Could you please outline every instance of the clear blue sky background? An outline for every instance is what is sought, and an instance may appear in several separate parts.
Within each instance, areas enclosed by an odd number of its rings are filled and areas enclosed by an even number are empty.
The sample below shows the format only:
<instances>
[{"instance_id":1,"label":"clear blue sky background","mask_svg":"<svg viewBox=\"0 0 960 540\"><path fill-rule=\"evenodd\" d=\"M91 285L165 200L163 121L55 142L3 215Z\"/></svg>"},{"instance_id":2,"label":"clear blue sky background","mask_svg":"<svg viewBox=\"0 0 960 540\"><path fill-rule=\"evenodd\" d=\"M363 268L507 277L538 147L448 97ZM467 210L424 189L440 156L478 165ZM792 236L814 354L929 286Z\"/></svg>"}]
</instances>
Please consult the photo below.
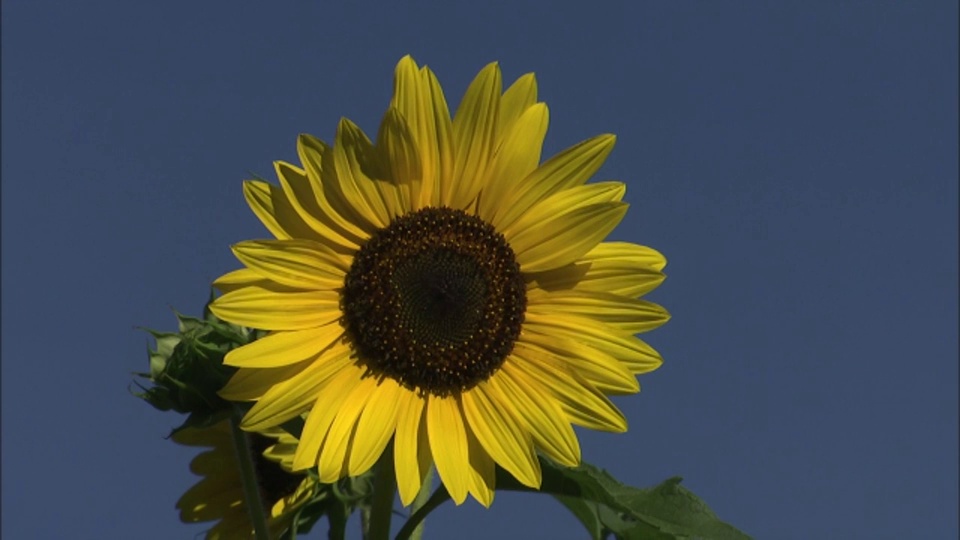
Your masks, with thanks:
<instances>
[{"instance_id":1,"label":"clear blue sky background","mask_svg":"<svg viewBox=\"0 0 960 540\"><path fill-rule=\"evenodd\" d=\"M674 320L648 338L666 357L662 369L642 379L643 393L618 400L632 427L624 436L581 432L584 457L632 485L647 486L677 474L723 518L759 539L958 537L957 2L604 2L463 2L344 6L337 2L20 2L2 2L2 531L4 538L189 538L203 528L179 525L173 503L195 480L186 467L192 453L162 439L179 419L156 411L127 394L132 372L147 368L146 336L133 327L174 328L170 307L198 314L212 279L238 266L227 246L267 235L243 202L240 187L249 172L272 175L272 159L296 160L295 137L305 131L329 140L341 115L374 132L390 96L394 63L407 52L436 71L453 105L481 66L499 59L507 81L534 70L552 118L545 156L599 132L618 133L619 143L598 178L624 180L631 211L612 237L655 246L667 255L669 279L652 297L672 310ZM584 530L550 497L501 494L487 513L476 504L442 506L427 525L431 538L581 538Z\"/></svg>"}]
</instances>

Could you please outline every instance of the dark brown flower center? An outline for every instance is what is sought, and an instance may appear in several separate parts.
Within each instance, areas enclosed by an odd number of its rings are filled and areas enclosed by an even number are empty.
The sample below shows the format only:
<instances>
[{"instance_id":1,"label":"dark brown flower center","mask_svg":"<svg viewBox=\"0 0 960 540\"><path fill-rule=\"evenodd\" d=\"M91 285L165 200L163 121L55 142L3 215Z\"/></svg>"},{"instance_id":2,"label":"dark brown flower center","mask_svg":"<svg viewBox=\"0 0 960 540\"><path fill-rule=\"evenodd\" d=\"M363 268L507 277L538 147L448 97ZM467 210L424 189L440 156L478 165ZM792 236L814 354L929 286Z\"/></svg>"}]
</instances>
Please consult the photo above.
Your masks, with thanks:
<instances>
[{"instance_id":1,"label":"dark brown flower center","mask_svg":"<svg viewBox=\"0 0 960 540\"><path fill-rule=\"evenodd\" d=\"M390 377L409 389L438 396L448 396L468 389L493 375L509 355L520 332L526 305L525 284L513 252L502 235L480 218L450 208L427 208L400 217L378 232L357 252L346 278L342 296L343 324L361 362L374 377Z\"/></svg>"}]
</instances>

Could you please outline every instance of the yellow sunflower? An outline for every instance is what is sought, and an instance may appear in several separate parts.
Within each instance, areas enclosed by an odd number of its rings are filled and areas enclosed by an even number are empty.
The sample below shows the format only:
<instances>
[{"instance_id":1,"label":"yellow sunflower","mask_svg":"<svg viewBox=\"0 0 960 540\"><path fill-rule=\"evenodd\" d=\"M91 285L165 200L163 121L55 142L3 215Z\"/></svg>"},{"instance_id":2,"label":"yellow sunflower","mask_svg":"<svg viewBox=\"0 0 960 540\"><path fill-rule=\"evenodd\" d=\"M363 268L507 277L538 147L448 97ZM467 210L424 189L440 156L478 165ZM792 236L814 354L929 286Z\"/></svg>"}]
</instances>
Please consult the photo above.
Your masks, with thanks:
<instances>
[{"instance_id":1,"label":"yellow sunflower","mask_svg":"<svg viewBox=\"0 0 960 540\"><path fill-rule=\"evenodd\" d=\"M605 431L625 432L627 421L606 395L638 392L637 376L661 365L660 355L633 335L662 325L670 317L662 307L637 298L662 283L665 258L650 248L622 242L600 243L626 214L622 182L586 183L610 153L616 137L600 134L539 163L548 120L547 106L538 101L534 74L523 75L503 93L498 64L487 65L470 85L453 119L434 73L405 56L396 67L393 98L373 142L350 120L341 120L332 147L307 134L297 139L301 166L275 162L280 187L259 181L244 182L247 203L277 240L244 241L232 249L246 268L224 275L214 283L223 293L210 307L223 320L271 331L266 337L228 353L224 363L241 368L220 394L230 400L257 401L243 419L243 429L262 430L308 412L292 465L296 470L317 466L322 483L369 470L392 438L399 494L404 505L411 503L432 463L456 504L470 494L485 506L493 502L495 463L532 488L542 483L537 452L570 467L580 462L580 449L572 424Z\"/></svg>"},{"instance_id":2,"label":"yellow sunflower","mask_svg":"<svg viewBox=\"0 0 960 540\"><path fill-rule=\"evenodd\" d=\"M253 529L245 504L241 477L228 421L223 421L207 429L187 428L176 433L172 439L182 445L211 448L193 459L190 465L192 472L204 477L190 489L176 503L183 523L218 521L205 535L208 540L244 538L254 538ZM279 537L290 525L296 511L314 495L318 486L316 482L303 474L290 472L290 466L297 439L279 430L272 430L267 434L251 433L246 436L254 453L254 461L260 493L266 510L271 537Z\"/></svg>"}]
</instances>

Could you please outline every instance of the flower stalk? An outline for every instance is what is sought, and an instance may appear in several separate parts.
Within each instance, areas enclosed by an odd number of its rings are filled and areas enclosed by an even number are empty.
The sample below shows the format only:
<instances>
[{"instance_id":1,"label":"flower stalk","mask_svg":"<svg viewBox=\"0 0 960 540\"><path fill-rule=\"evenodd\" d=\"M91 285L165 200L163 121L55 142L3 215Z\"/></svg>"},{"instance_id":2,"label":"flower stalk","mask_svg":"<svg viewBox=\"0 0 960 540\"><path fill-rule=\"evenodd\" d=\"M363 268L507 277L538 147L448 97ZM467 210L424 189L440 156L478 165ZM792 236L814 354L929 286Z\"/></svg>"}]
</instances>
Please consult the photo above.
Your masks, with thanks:
<instances>
[{"instance_id":1,"label":"flower stalk","mask_svg":"<svg viewBox=\"0 0 960 540\"><path fill-rule=\"evenodd\" d=\"M396 493L396 481L392 443L382 454L376 466L374 482L374 488L369 519L369 528L366 540L388 540L390 536L390 528L394 501Z\"/></svg>"},{"instance_id":2,"label":"flower stalk","mask_svg":"<svg viewBox=\"0 0 960 540\"><path fill-rule=\"evenodd\" d=\"M434 474L434 470L431 466L426 473L419 492L413 502L409 513L413 515L426 504L430 497L430 492ZM421 521L412 532L410 535L410 540L421 540L424 530L424 523Z\"/></svg>"},{"instance_id":3,"label":"flower stalk","mask_svg":"<svg viewBox=\"0 0 960 540\"><path fill-rule=\"evenodd\" d=\"M269 530L267 526L267 520L260 494L252 453L245 434L240 427L242 414L235 406L230 421L231 435L239 466L246 506L254 531L256 540L269 540Z\"/></svg>"}]
</instances>

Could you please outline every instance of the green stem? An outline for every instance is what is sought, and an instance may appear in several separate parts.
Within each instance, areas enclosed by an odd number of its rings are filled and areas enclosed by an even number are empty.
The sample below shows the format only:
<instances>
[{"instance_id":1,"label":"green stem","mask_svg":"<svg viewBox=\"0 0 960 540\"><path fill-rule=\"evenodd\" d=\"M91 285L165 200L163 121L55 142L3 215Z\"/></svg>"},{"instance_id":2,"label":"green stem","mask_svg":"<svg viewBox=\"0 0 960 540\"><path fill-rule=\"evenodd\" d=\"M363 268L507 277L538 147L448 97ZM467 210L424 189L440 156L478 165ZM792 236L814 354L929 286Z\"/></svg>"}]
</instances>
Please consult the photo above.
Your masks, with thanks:
<instances>
[{"instance_id":1,"label":"green stem","mask_svg":"<svg viewBox=\"0 0 960 540\"><path fill-rule=\"evenodd\" d=\"M385 449L378 462L375 473L372 501L369 517L369 528L367 540L388 540L390 536L390 526L396 489L393 449L392 444Z\"/></svg>"},{"instance_id":2,"label":"green stem","mask_svg":"<svg viewBox=\"0 0 960 540\"><path fill-rule=\"evenodd\" d=\"M430 512L439 506L444 502L450 499L450 495L442 483L440 486L423 506L413 513L398 533L395 540L406 540L410 539L414 531L422 522Z\"/></svg>"},{"instance_id":3,"label":"green stem","mask_svg":"<svg viewBox=\"0 0 960 540\"><path fill-rule=\"evenodd\" d=\"M251 449L245 434L240 428L241 414L238 409L234 408L230 421L232 439L238 462L242 481L245 504L254 529L256 540L269 540L269 530L259 490Z\"/></svg>"},{"instance_id":4,"label":"green stem","mask_svg":"<svg viewBox=\"0 0 960 540\"><path fill-rule=\"evenodd\" d=\"M411 506L411 516L418 511L426 504L430 496L430 491L434 474L434 468L431 466L426 473L420 489ZM409 536L410 540L421 540L423 533L425 524L422 520Z\"/></svg>"}]
</instances>

